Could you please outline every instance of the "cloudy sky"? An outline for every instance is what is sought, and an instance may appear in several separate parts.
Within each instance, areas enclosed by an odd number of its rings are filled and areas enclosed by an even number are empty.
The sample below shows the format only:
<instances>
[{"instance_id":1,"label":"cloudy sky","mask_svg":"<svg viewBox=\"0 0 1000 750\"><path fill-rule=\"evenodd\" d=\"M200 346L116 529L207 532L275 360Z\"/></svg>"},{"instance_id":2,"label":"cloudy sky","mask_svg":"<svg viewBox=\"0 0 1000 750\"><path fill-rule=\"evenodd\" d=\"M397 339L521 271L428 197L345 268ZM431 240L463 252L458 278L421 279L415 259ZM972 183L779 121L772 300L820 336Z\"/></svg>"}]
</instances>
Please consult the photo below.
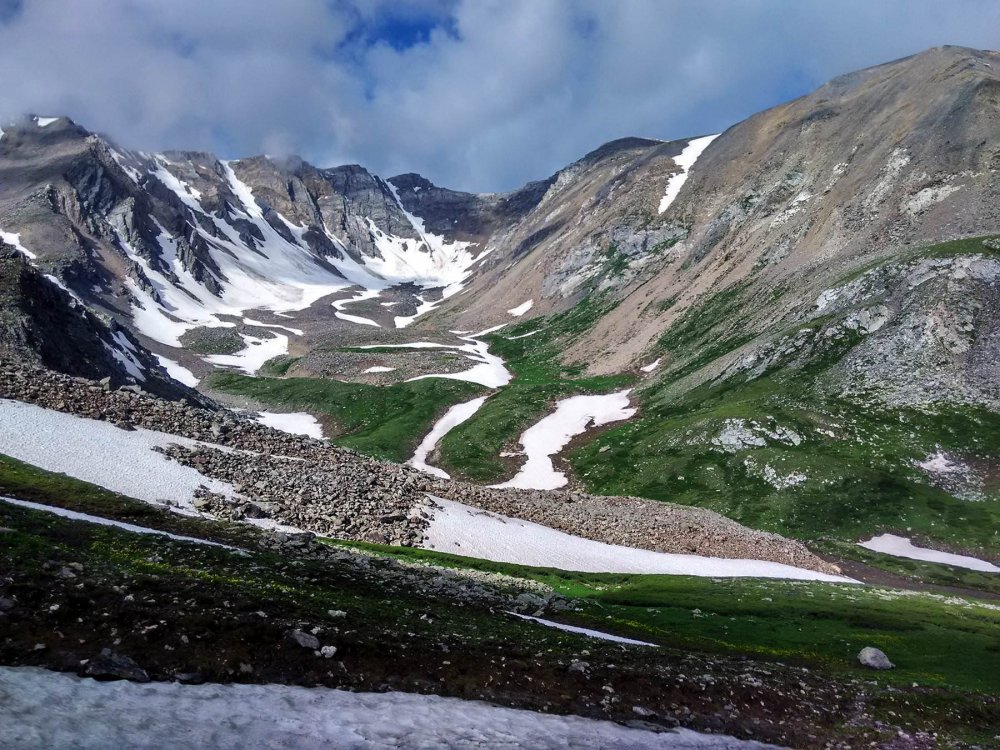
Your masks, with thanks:
<instances>
[{"instance_id":1,"label":"cloudy sky","mask_svg":"<svg viewBox=\"0 0 1000 750\"><path fill-rule=\"evenodd\" d=\"M508 189L549 174L606 141L628 135L670 139L719 131L756 111L807 92L834 75L943 44L1000 49L1000 0L479 0L0 0L0 116L7 120L22 113L64 114L133 148L211 150L228 159L258 153L296 153L321 166L357 161L384 175L416 170L441 185L479 191Z\"/></svg>"}]
</instances>

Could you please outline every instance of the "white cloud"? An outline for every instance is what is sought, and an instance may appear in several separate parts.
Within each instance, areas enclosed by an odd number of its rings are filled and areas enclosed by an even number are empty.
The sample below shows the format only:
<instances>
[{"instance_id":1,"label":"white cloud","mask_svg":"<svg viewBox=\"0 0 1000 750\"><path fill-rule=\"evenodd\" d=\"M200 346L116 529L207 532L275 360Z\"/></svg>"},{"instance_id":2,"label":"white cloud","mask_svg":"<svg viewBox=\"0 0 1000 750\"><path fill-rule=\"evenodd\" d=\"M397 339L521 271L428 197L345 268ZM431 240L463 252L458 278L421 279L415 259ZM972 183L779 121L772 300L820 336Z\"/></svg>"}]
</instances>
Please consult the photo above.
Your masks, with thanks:
<instances>
[{"instance_id":1,"label":"white cloud","mask_svg":"<svg viewBox=\"0 0 1000 750\"><path fill-rule=\"evenodd\" d=\"M87 127L108 132L132 147L212 149L230 158L259 152L294 151L323 166L355 160L385 174L417 170L442 185L481 190L509 188L547 175L608 139L629 135L671 138L715 132L762 108L807 91L834 75L945 43L982 47L1000 47L1000 4L986 0L902 0L787 3L783 0L744 2L502 0L356 0L353 4L305 0L283 2L91 0L87 3L32 0L0 26L0 113L11 116L27 111L68 114ZM380 40L386 23L430 19L443 22L423 42L398 50L397 39Z\"/></svg>"}]
</instances>

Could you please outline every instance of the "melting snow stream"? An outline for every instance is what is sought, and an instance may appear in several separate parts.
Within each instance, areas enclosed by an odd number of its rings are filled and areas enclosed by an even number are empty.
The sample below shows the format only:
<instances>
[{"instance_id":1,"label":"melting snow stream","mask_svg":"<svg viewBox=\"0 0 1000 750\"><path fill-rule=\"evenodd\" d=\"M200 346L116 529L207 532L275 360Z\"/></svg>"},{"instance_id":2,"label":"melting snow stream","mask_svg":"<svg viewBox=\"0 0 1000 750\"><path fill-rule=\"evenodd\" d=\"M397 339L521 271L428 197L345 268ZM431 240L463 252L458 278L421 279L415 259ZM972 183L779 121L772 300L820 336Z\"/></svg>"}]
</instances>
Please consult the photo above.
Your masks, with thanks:
<instances>
[{"instance_id":1,"label":"melting snow stream","mask_svg":"<svg viewBox=\"0 0 1000 750\"><path fill-rule=\"evenodd\" d=\"M629 406L629 389L608 394L574 396L557 402L553 411L523 433L521 441L526 461L514 478L494 487L530 489L555 489L566 485L568 481L564 473L556 470L551 457L558 453L576 436L582 434L592 427L628 419L636 413L636 409ZM415 349L438 348L462 352L476 365L461 372L423 375L409 381L436 377L467 381L493 388L500 388L509 384L513 377L501 357L489 352L488 344L481 337L500 329L502 325L478 333L458 337L465 343L461 345L450 345L424 341L394 345L371 345L360 348L386 348ZM474 416L487 400L488 396L452 405L424 438L409 461L410 465L441 478L450 478L446 471L427 464L428 458L448 432Z\"/></svg>"}]
</instances>

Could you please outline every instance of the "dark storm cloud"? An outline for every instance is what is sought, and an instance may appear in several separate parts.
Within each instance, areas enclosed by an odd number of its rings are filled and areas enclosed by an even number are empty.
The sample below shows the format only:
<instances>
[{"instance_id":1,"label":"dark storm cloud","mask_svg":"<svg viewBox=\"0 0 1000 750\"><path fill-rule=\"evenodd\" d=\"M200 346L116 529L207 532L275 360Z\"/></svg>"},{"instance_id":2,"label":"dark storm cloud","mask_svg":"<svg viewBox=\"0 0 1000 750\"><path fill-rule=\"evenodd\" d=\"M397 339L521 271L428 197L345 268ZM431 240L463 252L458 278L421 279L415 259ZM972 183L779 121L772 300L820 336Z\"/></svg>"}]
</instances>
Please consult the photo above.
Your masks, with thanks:
<instances>
[{"instance_id":1,"label":"dark storm cloud","mask_svg":"<svg viewBox=\"0 0 1000 750\"><path fill-rule=\"evenodd\" d=\"M146 149L183 148L214 150L229 158L256 153L299 153L322 166L354 160L384 174L418 170L440 184L475 190L505 189L546 175L607 140L633 134L667 139L718 131L760 109L807 92L834 75L946 43L978 47L1000 47L1000 3L987 0L786 1L550 0L391 0L248 2L244 0L92 0L70 3L59 0L0 0L0 111L8 117L24 112L67 114L88 127L108 133L127 145Z\"/></svg>"}]
</instances>

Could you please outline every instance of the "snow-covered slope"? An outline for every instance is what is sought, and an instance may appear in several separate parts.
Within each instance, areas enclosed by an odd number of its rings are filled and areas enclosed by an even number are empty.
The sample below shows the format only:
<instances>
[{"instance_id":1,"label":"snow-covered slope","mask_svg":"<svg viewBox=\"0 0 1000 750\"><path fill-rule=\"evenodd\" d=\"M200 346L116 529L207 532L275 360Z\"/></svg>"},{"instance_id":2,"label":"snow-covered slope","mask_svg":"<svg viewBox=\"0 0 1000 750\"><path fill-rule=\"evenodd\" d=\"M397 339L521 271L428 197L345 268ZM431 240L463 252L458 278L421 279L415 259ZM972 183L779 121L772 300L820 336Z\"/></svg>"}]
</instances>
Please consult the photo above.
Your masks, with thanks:
<instances>
[{"instance_id":1,"label":"snow-covered slope","mask_svg":"<svg viewBox=\"0 0 1000 750\"><path fill-rule=\"evenodd\" d=\"M584 572L642 573L718 577L756 577L812 580L851 583L851 579L769 561L719 558L698 555L666 553L603 543L573 535L532 522L486 511L434 496L435 509L423 543L427 549L500 562Z\"/></svg>"},{"instance_id":2,"label":"snow-covered slope","mask_svg":"<svg viewBox=\"0 0 1000 750\"><path fill-rule=\"evenodd\" d=\"M486 250L473 240L447 237L427 229L419 216L404 208L395 186L357 165L321 170L297 160L262 157L224 162L207 153L133 153L82 129L66 118L35 118L6 129L0 153L5 178L0 187L0 236L86 303L135 330L157 354L186 364L190 361L171 350L190 347L190 337L210 329L231 329L229 339L243 342L242 350L193 348L209 365L256 371L265 359L284 354L307 334L299 324L278 333L266 316L300 317L302 310L332 326L404 327L463 289ZM374 308L374 314L354 310L362 306Z\"/></svg>"}]
</instances>

